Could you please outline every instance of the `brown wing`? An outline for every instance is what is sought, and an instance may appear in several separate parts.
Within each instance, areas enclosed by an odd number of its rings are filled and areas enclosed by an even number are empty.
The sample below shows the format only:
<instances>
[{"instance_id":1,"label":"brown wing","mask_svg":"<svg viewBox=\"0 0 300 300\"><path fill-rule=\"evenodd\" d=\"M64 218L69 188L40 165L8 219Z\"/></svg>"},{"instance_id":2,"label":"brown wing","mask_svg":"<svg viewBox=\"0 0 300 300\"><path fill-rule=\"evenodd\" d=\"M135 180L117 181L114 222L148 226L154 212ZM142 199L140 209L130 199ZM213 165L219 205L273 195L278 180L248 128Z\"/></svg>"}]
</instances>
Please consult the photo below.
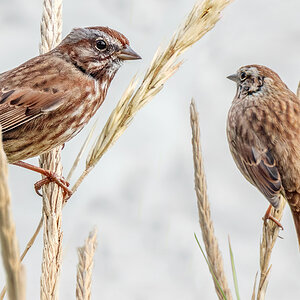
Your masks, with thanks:
<instances>
[{"instance_id":1,"label":"brown wing","mask_svg":"<svg viewBox=\"0 0 300 300\"><path fill-rule=\"evenodd\" d=\"M0 91L0 124L2 127L2 131L6 132L19 126L45 113L53 110L59 107L62 103L63 97L62 93L56 93L34 90L30 88L24 88L18 89L4 90Z\"/></svg>"},{"instance_id":2,"label":"brown wing","mask_svg":"<svg viewBox=\"0 0 300 300\"><path fill-rule=\"evenodd\" d=\"M69 92L66 92L66 79L77 81L76 74L78 71L72 73L72 70L67 62L50 52L36 57L28 61L14 69L0 74L0 122L3 132L11 130L41 115L56 109L66 101L69 97ZM69 84L67 86L69 91Z\"/></svg>"},{"instance_id":3,"label":"brown wing","mask_svg":"<svg viewBox=\"0 0 300 300\"><path fill-rule=\"evenodd\" d=\"M280 175L274 158L271 153L267 148L263 149L259 149L253 146L243 145L239 152L241 156L238 158L236 158L237 163L248 180L259 189L268 200L274 207L278 207L279 203L279 196L282 189L282 184Z\"/></svg>"}]
</instances>

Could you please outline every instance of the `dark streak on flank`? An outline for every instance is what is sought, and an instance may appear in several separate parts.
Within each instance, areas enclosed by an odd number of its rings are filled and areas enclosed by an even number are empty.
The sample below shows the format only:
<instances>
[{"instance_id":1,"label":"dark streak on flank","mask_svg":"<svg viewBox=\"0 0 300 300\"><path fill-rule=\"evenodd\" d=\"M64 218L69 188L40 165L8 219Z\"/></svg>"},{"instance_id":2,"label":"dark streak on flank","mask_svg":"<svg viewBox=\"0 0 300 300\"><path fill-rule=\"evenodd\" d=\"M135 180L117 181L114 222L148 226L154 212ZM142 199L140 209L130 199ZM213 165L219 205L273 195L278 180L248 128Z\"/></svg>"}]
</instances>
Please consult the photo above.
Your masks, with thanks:
<instances>
[{"instance_id":1,"label":"dark streak on flank","mask_svg":"<svg viewBox=\"0 0 300 300\"><path fill-rule=\"evenodd\" d=\"M9 96L15 92L15 90L11 90L11 91L4 93L2 95L1 99L0 104L3 104Z\"/></svg>"}]
</instances>

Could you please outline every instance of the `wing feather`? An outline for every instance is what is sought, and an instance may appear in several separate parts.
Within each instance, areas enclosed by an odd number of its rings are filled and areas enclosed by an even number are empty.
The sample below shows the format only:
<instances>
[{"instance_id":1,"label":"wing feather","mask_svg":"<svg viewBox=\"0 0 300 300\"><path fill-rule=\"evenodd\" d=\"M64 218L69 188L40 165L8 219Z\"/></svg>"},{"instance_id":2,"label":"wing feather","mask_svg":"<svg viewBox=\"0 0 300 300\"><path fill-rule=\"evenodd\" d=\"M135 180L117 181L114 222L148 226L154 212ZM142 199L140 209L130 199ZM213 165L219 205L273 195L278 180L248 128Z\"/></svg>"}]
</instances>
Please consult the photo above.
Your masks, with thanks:
<instances>
[{"instance_id":1,"label":"wing feather","mask_svg":"<svg viewBox=\"0 0 300 300\"><path fill-rule=\"evenodd\" d=\"M279 203L279 197L282 190L282 183L280 174L276 165L276 162L270 151L267 147L260 149L258 147L246 145L240 145L240 150L241 158L236 160L240 168L250 182L257 187L274 207L278 207Z\"/></svg>"},{"instance_id":2,"label":"wing feather","mask_svg":"<svg viewBox=\"0 0 300 300\"><path fill-rule=\"evenodd\" d=\"M19 89L4 90L0 91L0 123L3 132L7 132L39 116L46 113L54 110L58 108L63 102L64 97L62 93L56 93L54 94L49 91L44 91L36 90L29 88L23 88Z\"/></svg>"}]
</instances>

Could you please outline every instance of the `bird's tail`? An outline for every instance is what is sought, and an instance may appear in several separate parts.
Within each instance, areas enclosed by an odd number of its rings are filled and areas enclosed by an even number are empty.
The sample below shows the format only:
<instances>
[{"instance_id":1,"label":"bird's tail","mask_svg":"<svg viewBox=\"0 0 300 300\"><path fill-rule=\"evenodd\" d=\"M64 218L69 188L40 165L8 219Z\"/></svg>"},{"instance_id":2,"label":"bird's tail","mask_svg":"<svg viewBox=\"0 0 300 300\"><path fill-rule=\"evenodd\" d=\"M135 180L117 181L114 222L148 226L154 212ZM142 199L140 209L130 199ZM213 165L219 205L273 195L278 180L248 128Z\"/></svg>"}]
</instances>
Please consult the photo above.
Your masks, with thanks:
<instances>
[{"instance_id":1,"label":"bird's tail","mask_svg":"<svg viewBox=\"0 0 300 300\"><path fill-rule=\"evenodd\" d=\"M292 192L294 193L288 193L287 195L287 199L290 206L294 221L296 231L298 239L299 247L300 250L300 194L296 192Z\"/></svg>"}]
</instances>

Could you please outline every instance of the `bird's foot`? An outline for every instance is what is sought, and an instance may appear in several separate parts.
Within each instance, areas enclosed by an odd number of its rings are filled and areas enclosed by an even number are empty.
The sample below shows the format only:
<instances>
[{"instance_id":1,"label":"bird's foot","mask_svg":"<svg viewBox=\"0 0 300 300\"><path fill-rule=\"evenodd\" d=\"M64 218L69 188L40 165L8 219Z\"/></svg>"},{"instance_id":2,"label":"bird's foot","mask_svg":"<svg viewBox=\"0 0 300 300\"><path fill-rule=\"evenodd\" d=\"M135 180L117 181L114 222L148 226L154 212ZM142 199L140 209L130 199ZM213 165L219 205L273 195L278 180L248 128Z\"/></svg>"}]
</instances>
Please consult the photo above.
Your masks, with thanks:
<instances>
[{"instance_id":1,"label":"bird's foot","mask_svg":"<svg viewBox=\"0 0 300 300\"><path fill-rule=\"evenodd\" d=\"M34 184L34 187L37 194L41 196L40 190L42 186L51 182L55 182L58 186L62 188L64 192L64 201L65 201L70 198L73 192L68 188L70 184L61 176L60 176L54 172L26 163L22 161L19 161L14 163L14 164L19 166L39 173L45 176L46 177L42 179Z\"/></svg>"},{"instance_id":2,"label":"bird's foot","mask_svg":"<svg viewBox=\"0 0 300 300\"><path fill-rule=\"evenodd\" d=\"M71 197L71 196L73 192L67 187L71 184L62 177L53 172L47 171L49 170L44 170L45 172L43 175L47 176L34 184L34 186L35 190L38 195L42 196L41 192L40 194L40 188L41 190L42 186L51 182L55 182L58 186L62 188L64 192L64 196L65 200Z\"/></svg>"},{"instance_id":3,"label":"bird's foot","mask_svg":"<svg viewBox=\"0 0 300 300\"><path fill-rule=\"evenodd\" d=\"M275 218L271 215L271 211L272 205L269 205L269 206L263 218L262 218L264 222L265 227L267 224L267 220L270 220L274 222L277 226L283 230L284 230L284 229L280 222Z\"/></svg>"}]
</instances>

